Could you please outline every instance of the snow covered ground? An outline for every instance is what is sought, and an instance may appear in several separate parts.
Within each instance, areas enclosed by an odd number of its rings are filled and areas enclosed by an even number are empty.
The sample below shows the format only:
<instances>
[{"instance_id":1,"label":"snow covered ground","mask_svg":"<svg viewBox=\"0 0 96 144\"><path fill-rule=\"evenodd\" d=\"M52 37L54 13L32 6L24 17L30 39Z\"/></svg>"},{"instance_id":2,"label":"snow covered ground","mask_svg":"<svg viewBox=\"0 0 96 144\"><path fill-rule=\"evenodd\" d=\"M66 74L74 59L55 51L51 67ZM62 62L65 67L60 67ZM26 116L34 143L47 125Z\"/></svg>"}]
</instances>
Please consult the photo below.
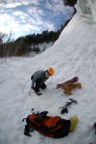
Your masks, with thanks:
<instances>
[{"instance_id":1,"label":"snow covered ground","mask_svg":"<svg viewBox=\"0 0 96 144\"><path fill-rule=\"evenodd\" d=\"M0 144L87 144L91 143L96 144L96 136L94 132L93 125L96 120L96 60L96 28L88 21L90 20L83 16L81 14L77 13L72 19L65 29L64 29L59 38L52 47L48 49L44 52L34 57L20 58L9 58L5 60L0 58ZM66 137L59 139L54 139L46 137L45 138L40 134L36 131L32 133L32 137L28 137L23 134L24 127L24 123L22 123L22 119L31 113L32 107L37 111L41 111L45 110L49 111L49 115L55 116L56 115L60 116L63 118L68 119L72 116L77 115L79 122L77 127L75 131L71 133ZM65 95L61 89L57 90L55 85L65 81L75 76L78 76L80 81L82 85L82 89L74 91L74 94L70 98L77 100L78 104L76 105L72 105L67 114L61 114L59 107L64 106L67 101L69 101L69 97ZM46 90L42 91L42 96L38 96L33 92L31 90L31 96L29 96L30 86L31 88L31 82L30 78L33 73L37 70L41 69L46 70L51 65L55 70L54 76L50 77L48 81L46 82L47 86Z\"/></svg>"}]
</instances>

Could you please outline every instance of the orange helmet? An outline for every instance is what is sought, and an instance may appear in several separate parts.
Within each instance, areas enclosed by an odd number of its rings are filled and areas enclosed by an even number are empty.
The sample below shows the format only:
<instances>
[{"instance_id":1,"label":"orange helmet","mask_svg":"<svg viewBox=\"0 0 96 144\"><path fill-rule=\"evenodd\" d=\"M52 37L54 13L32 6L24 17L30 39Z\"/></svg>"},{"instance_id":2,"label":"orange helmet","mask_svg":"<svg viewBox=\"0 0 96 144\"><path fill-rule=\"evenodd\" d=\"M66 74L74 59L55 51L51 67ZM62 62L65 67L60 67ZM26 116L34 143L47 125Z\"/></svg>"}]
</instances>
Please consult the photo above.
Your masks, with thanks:
<instances>
[{"instance_id":1,"label":"orange helmet","mask_svg":"<svg viewBox=\"0 0 96 144\"><path fill-rule=\"evenodd\" d=\"M51 77L54 73L54 69L51 67L49 67L48 69L48 73Z\"/></svg>"}]
</instances>

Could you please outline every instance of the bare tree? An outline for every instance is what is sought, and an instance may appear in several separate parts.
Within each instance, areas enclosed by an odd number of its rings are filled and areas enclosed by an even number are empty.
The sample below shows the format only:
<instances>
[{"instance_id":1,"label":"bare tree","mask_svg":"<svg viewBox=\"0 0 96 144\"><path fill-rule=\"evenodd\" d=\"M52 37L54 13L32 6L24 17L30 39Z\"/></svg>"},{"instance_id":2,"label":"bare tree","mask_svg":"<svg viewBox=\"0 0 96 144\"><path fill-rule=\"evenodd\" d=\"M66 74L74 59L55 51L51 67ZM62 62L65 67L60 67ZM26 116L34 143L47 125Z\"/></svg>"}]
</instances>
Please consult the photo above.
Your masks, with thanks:
<instances>
[{"instance_id":1,"label":"bare tree","mask_svg":"<svg viewBox=\"0 0 96 144\"><path fill-rule=\"evenodd\" d=\"M10 32L9 37L7 34L0 32L0 58L5 58L5 60L8 54L8 48L9 50L8 45L8 44L11 40L12 32Z\"/></svg>"}]
</instances>

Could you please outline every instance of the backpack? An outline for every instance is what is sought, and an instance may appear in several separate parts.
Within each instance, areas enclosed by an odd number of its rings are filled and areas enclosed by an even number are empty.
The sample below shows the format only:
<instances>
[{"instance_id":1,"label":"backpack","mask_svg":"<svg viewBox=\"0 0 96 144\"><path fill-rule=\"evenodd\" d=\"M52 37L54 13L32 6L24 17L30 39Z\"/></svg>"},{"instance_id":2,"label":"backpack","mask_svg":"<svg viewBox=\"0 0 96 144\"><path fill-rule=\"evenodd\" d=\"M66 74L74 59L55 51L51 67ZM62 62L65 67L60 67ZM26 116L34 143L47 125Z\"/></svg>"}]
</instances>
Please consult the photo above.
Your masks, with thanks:
<instances>
[{"instance_id":1,"label":"backpack","mask_svg":"<svg viewBox=\"0 0 96 144\"><path fill-rule=\"evenodd\" d=\"M33 113L29 115L28 115L26 119L26 123L24 131L24 134L28 136L31 136L30 133L31 132L35 130L44 135L45 136L51 137L54 138L61 138L68 135L71 124L70 120L66 120L61 118L62 117L56 116L47 116L48 112L49 111L45 111L41 112ZM24 122L24 119L23 120Z\"/></svg>"}]
</instances>

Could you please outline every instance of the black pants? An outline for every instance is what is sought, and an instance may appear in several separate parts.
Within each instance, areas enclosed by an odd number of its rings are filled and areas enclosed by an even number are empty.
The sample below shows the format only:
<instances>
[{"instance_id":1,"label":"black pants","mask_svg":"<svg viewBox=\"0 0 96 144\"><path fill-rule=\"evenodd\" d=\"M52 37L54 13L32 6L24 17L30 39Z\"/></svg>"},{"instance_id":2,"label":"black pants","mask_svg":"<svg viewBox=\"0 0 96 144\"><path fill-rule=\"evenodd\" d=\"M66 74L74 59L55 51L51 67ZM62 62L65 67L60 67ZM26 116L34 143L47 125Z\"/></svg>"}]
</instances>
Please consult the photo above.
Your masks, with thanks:
<instances>
[{"instance_id":1,"label":"black pants","mask_svg":"<svg viewBox=\"0 0 96 144\"><path fill-rule=\"evenodd\" d=\"M43 84L41 79L37 79L39 80L36 80L35 91L39 92L40 87L41 89L45 89L47 87L45 83L44 82Z\"/></svg>"}]
</instances>

